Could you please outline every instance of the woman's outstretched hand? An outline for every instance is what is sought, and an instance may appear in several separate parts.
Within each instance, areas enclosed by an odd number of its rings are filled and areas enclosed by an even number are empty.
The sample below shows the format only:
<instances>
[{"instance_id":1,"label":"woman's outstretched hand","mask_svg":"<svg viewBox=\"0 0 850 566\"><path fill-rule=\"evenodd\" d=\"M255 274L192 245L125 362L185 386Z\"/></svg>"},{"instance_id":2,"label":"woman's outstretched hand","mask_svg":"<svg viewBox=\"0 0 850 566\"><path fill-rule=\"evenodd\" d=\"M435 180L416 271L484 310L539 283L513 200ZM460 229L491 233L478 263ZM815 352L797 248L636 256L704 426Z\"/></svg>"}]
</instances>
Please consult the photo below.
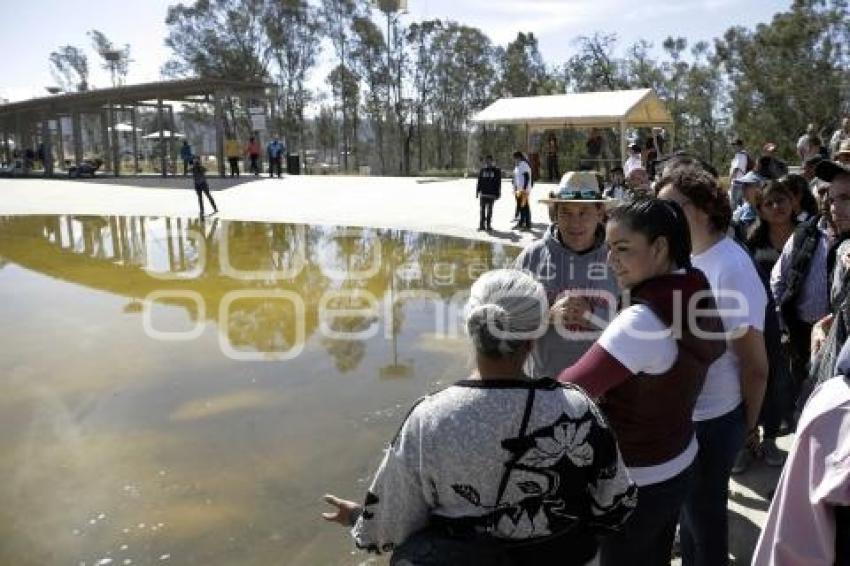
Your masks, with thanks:
<instances>
[{"instance_id":1,"label":"woman's outstretched hand","mask_svg":"<svg viewBox=\"0 0 850 566\"><path fill-rule=\"evenodd\" d=\"M322 513L322 517L326 520L332 522L336 522L344 526L352 526L359 515L361 506L355 502L342 499L330 494L326 494L323 498L326 503L335 507L335 511Z\"/></svg>"}]
</instances>

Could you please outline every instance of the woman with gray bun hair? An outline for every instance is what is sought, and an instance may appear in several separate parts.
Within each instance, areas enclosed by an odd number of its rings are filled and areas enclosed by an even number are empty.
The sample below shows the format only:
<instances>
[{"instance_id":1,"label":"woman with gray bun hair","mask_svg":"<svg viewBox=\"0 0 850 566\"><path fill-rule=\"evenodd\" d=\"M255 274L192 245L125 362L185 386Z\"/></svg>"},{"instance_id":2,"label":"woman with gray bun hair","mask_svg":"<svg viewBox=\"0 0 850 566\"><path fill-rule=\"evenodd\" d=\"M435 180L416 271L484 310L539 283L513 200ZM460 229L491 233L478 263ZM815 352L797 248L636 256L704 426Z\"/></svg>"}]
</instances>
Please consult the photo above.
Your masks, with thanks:
<instances>
[{"instance_id":1,"label":"woman with gray bun hair","mask_svg":"<svg viewBox=\"0 0 850 566\"><path fill-rule=\"evenodd\" d=\"M470 377L422 399L414 406L387 450L362 505L327 494L325 501L336 508L323 518L351 527L357 547L376 553L393 552L392 565L497 565L530 564L586 565L596 558L599 537L620 529L636 504L636 488L630 479L611 430L593 401L578 387L548 379L531 380L522 369L535 338L546 331L548 304L543 287L526 273L513 270L495 270L482 275L472 286L466 312L466 324L475 353L476 368Z\"/></svg>"}]
</instances>

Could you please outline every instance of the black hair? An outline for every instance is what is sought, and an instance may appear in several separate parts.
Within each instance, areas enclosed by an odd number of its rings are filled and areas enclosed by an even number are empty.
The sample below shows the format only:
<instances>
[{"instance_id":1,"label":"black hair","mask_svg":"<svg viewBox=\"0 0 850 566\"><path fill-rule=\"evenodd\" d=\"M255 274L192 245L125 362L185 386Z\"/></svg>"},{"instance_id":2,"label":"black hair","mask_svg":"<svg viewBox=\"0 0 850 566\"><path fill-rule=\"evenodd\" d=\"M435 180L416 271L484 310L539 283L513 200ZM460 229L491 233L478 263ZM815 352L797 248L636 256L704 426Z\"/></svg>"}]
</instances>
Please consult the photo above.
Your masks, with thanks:
<instances>
[{"instance_id":1,"label":"black hair","mask_svg":"<svg viewBox=\"0 0 850 566\"><path fill-rule=\"evenodd\" d=\"M493 160L493 156L491 154L487 154L485 157L485 160Z\"/></svg>"},{"instance_id":2,"label":"black hair","mask_svg":"<svg viewBox=\"0 0 850 566\"><path fill-rule=\"evenodd\" d=\"M793 196L802 195L801 200L801 210L806 212L810 216L814 216L819 213L819 209L817 201L812 193L809 183L802 175L796 174L789 174L779 179L789 190Z\"/></svg>"},{"instance_id":3,"label":"black hair","mask_svg":"<svg viewBox=\"0 0 850 566\"><path fill-rule=\"evenodd\" d=\"M654 198L643 198L617 207L609 213L609 222L616 222L624 225L630 230L643 234L650 243L663 236L667 241L669 258L677 269L688 269L692 267L691 260L692 247L689 227L682 208L676 203Z\"/></svg>"},{"instance_id":4,"label":"black hair","mask_svg":"<svg viewBox=\"0 0 850 566\"><path fill-rule=\"evenodd\" d=\"M753 252L759 248L772 246L770 239L769 225L760 214L747 231L744 240L745 245ZM793 199L793 193L787 184L781 181L771 180L764 188L762 194L762 201L771 193L777 192L781 193L789 199ZM792 225L796 225L797 221L792 211L790 219Z\"/></svg>"},{"instance_id":5,"label":"black hair","mask_svg":"<svg viewBox=\"0 0 850 566\"><path fill-rule=\"evenodd\" d=\"M519 151L515 151L513 154L513 158L516 159L524 159L524 157L523 153Z\"/></svg>"}]
</instances>

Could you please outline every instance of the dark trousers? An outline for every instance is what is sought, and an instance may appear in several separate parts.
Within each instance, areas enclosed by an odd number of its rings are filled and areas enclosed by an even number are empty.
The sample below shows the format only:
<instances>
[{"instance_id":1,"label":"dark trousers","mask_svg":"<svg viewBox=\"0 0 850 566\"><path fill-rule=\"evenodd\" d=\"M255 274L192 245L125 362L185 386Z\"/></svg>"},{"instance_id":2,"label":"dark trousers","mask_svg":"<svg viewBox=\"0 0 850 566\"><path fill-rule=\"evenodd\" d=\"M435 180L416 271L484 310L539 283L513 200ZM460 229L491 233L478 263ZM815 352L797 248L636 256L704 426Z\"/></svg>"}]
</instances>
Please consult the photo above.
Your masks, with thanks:
<instances>
[{"instance_id":1,"label":"dark trousers","mask_svg":"<svg viewBox=\"0 0 850 566\"><path fill-rule=\"evenodd\" d=\"M619 533L615 533L603 539L601 546L600 566L629 566L633 565L650 566L669 565L676 528L684 501L689 492L693 475L693 465L670 479L660 483L640 487L638 491L638 504Z\"/></svg>"},{"instance_id":2,"label":"dark trousers","mask_svg":"<svg viewBox=\"0 0 850 566\"><path fill-rule=\"evenodd\" d=\"M269 157L269 177L273 177L276 173L279 178L282 174L281 166L282 168L282 159L280 155L276 157Z\"/></svg>"},{"instance_id":3,"label":"dark trousers","mask_svg":"<svg viewBox=\"0 0 850 566\"><path fill-rule=\"evenodd\" d=\"M549 154L547 157L547 168L549 180L551 182L557 182L560 180L560 176L558 166L558 160L556 154Z\"/></svg>"},{"instance_id":4,"label":"dark trousers","mask_svg":"<svg viewBox=\"0 0 850 566\"><path fill-rule=\"evenodd\" d=\"M736 455L743 446L746 432L746 418L743 403L733 411L711 420L695 422L696 433L699 446L691 489L682 509L680 527L683 566L723 566L728 564L728 525L727 514L728 484Z\"/></svg>"},{"instance_id":5,"label":"dark trousers","mask_svg":"<svg viewBox=\"0 0 850 566\"><path fill-rule=\"evenodd\" d=\"M789 342L791 377L792 384L791 393L793 401L792 414L788 416L789 422L795 425L806 399L802 395L803 386L809 378L812 324L797 320L788 322L790 338Z\"/></svg>"},{"instance_id":6,"label":"dark trousers","mask_svg":"<svg viewBox=\"0 0 850 566\"><path fill-rule=\"evenodd\" d=\"M216 204L211 195L208 184L204 181L205 182L197 183L195 185L195 190L199 203L200 215L203 216L204 212L204 206L203 202L202 193L204 193L214 209L217 213L217 208Z\"/></svg>"},{"instance_id":7,"label":"dark trousers","mask_svg":"<svg viewBox=\"0 0 850 566\"><path fill-rule=\"evenodd\" d=\"M519 216L520 218L519 223L519 227L522 227L530 229L531 227L531 214L530 205L531 204L527 203L519 208Z\"/></svg>"},{"instance_id":8,"label":"dark trousers","mask_svg":"<svg viewBox=\"0 0 850 566\"><path fill-rule=\"evenodd\" d=\"M515 191L514 195L516 204L514 217L515 221L520 219L520 212L521 208L520 203L520 199L519 195Z\"/></svg>"},{"instance_id":9,"label":"dark trousers","mask_svg":"<svg viewBox=\"0 0 850 566\"><path fill-rule=\"evenodd\" d=\"M230 175L231 177L235 176L238 177L240 176L239 163L239 157L229 157L228 159L230 170Z\"/></svg>"},{"instance_id":10,"label":"dark trousers","mask_svg":"<svg viewBox=\"0 0 850 566\"><path fill-rule=\"evenodd\" d=\"M494 202L494 199L489 197L481 196L480 199L480 215L479 228L491 229L492 214Z\"/></svg>"},{"instance_id":11,"label":"dark trousers","mask_svg":"<svg viewBox=\"0 0 850 566\"><path fill-rule=\"evenodd\" d=\"M255 154L250 155L250 170L255 176L260 174L259 165L259 155Z\"/></svg>"},{"instance_id":12,"label":"dark trousers","mask_svg":"<svg viewBox=\"0 0 850 566\"><path fill-rule=\"evenodd\" d=\"M184 176L188 175L189 166L190 164L190 160L184 158L183 161L183 174Z\"/></svg>"}]
</instances>

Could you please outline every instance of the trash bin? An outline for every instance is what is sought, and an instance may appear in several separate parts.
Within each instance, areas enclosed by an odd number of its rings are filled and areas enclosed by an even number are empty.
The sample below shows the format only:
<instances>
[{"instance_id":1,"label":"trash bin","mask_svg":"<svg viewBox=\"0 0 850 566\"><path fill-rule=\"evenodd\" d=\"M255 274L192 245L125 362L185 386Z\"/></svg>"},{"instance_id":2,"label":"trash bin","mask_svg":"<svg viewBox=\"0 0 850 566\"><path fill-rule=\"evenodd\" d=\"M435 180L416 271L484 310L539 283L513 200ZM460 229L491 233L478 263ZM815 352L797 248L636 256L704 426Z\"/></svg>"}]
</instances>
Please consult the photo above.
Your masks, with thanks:
<instances>
[{"instance_id":1,"label":"trash bin","mask_svg":"<svg viewBox=\"0 0 850 566\"><path fill-rule=\"evenodd\" d=\"M297 154L287 154L287 174L292 175L300 175L300 156Z\"/></svg>"}]
</instances>

